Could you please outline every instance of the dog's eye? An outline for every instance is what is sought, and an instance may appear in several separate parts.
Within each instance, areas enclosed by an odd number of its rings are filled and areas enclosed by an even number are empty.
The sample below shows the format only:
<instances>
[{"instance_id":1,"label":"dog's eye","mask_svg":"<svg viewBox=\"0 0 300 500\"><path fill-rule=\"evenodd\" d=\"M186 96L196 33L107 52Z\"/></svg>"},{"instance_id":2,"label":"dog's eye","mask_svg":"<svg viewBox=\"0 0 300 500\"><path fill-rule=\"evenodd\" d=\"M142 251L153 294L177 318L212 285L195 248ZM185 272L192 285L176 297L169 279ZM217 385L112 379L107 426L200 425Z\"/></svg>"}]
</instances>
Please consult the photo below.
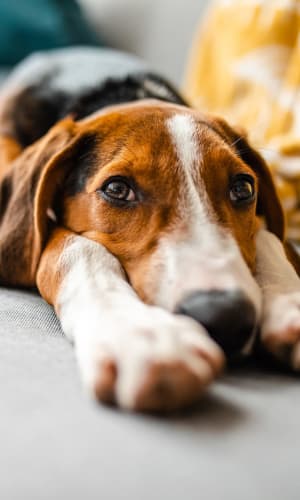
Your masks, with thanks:
<instances>
[{"instance_id":1,"label":"dog's eye","mask_svg":"<svg viewBox=\"0 0 300 500\"><path fill-rule=\"evenodd\" d=\"M121 178L114 178L109 181L105 183L102 187L100 191L108 201L125 202L129 202L136 201L136 195L134 191L126 181Z\"/></svg>"},{"instance_id":2,"label":"dog's eye","mask_svg":"<svg viewBox=\"0 0 300 500\"><path fill-rule=\"evenodd\" d=\"M250 176L246 174L238 174L233 180L231 184L230 191L230 199L234 204L239 205L246 204L252 202L255 198L255 194L254 179Z\"/></svg>"}]
</instances>

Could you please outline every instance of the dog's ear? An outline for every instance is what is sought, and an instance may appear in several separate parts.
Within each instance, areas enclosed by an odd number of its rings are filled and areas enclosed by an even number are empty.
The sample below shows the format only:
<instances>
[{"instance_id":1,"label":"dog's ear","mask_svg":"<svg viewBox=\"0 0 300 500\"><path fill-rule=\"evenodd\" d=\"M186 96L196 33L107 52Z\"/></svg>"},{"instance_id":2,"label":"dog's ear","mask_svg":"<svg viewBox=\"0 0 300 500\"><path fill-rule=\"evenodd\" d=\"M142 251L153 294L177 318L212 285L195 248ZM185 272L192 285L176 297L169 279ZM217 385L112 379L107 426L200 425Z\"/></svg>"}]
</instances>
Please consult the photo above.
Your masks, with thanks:
<instances>
[{"instance_id":1,"label":"dog's ear","mask_svg":"<svg viewBox=\"0 0 300 500\"><path fill-rule=\"evenodd\" d=\"M35 276L40 256L46 240L51 221L48 215L51 208L53 199L65 176L71 167L73 158L83 134L78 132L78 128L74 121L68 118L56 125L42 138L31 146L25 149L10 165L6 167L4 176L0 180L0 283L21 286L35 286Z\"/></svg>"},{"instance_id":2,"label":"dog's ear","mask_svg":"<svg viewBox=\"0 0 300 500\"><path fill-rule=\"evenodd\" d=\"M247 164L251 167L258 177L259 187L257 206L257 215L262 216L265 220L267 229L275 234L279 239L283 241L285 236L285 222L284 213L274 183L271 172L262 156L249 144L246 136L246 132L242 129L232 129L222 118L217 118L213 120L212 124L224 138L236 151L239 157Z\"/></svg>"}]
</instances>

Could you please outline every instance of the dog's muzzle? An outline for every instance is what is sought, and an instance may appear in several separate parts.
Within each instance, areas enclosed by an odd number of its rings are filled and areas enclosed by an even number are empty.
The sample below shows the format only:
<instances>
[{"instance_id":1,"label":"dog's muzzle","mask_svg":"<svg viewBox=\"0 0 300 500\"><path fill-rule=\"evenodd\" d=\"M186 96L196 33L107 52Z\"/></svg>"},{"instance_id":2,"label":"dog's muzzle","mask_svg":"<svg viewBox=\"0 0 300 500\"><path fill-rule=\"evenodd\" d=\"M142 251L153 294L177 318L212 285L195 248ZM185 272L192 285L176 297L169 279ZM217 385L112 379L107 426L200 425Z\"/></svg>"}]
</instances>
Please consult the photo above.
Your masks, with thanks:
<instances>
[{"instance_id":1,"label":"dog's muzzle","mask_svg":"<svg viewBox=\"0 0 300 500\"><path fill-rule=\"evenodd\" d=\"M197 291L187 296L176 308L176 313L187 315L197 321L206 328L210 336L217 342L227 355L231 357L239 354L249 340L256 326L256 315L255 308L242 291L233 291L211 290L209 291Z\"/></svg>"}]
</instances>

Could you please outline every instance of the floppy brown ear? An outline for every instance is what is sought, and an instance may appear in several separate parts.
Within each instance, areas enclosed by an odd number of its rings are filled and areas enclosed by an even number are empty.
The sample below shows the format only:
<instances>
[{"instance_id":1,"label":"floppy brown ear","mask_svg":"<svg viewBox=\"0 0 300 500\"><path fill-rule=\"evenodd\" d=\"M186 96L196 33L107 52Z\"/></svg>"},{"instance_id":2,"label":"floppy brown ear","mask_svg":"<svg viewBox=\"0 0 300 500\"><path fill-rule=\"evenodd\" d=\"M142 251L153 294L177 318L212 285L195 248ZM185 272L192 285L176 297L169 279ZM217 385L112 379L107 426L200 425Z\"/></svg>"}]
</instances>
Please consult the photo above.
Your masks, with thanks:
<instances>
[{"instance_id":1,"label":"floppy brown ear","mask_svg":"<svg viewBox=\"0 0 300 500\"><path fill-rule=\"evenodd\" d=\"M46 240L51 222L47 214L58 188L72 163L70 159L82 135L78 131L76 124L71 119L67 118L55 126L41 139L23 151L20 156L9 165L5 173L0 180L0 283L18 286L34 286L36 272L41 253Z\"/></svg>"},{"instance_id":2,"label":"floppy brown ear","mask_svg":"<svg viewBox=\"0 0 300 500\"><path fill-rule=\"evenodd\" d=\"M256 150L252 148L247 139L244 130L235 130L228 125L224 120L218 118L213 120L213 124L228 143L233 146L242 160L251 167L258 177L259 185L259 190L257 204L257 215L264 217L266 223L267 229L275 234L279 239L283 241L285 237L285 222L284 213L274 183L271 172L262 156Z\"/></svg>"}]
</instances>

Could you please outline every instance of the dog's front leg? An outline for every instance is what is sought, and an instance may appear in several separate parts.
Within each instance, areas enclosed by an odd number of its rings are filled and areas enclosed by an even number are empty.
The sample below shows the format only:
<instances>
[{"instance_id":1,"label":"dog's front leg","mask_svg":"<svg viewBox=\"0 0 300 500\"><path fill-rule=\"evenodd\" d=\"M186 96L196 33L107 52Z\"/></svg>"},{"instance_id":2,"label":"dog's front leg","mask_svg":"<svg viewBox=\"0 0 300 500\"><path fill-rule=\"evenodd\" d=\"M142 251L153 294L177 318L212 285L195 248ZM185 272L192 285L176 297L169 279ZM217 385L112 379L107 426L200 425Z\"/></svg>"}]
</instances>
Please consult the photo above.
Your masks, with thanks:
<instances>
[{"instance_id":1,"label":"dog's front leg","mask_svg":"<svg viewBox=\"0 0 300 500\"><path fill-rule=\"evenodd\" d=\"M266 349L277 358L286 363L295 370L300 371L300 280L294 268L288 260L283 244L280 241L275 235L265 230L261 230L258 234L257 239L257 280L263 291L263 311L261 329L261 340Z\"/></svg>"},{"instance_id":2,"label":"dog's front leg","mask_svg":"<svg viewBox=\"0 0 300 500\"><path fill-rule=\"evenodd\" d=\"M195 401L220 370L223 363L223 356L220 350L197 323L185 317L177 316L159 308L147 305L141 302L126 280L118 260L100 244L57 228L43 253L38 272L37 280L39 289L44 298L54 306L66 335L74 343L77 357L84 382L97 398L105 402L114 402L125 408L141 410L167 410L181 407Z\"/></svg>"}]
</instances>

